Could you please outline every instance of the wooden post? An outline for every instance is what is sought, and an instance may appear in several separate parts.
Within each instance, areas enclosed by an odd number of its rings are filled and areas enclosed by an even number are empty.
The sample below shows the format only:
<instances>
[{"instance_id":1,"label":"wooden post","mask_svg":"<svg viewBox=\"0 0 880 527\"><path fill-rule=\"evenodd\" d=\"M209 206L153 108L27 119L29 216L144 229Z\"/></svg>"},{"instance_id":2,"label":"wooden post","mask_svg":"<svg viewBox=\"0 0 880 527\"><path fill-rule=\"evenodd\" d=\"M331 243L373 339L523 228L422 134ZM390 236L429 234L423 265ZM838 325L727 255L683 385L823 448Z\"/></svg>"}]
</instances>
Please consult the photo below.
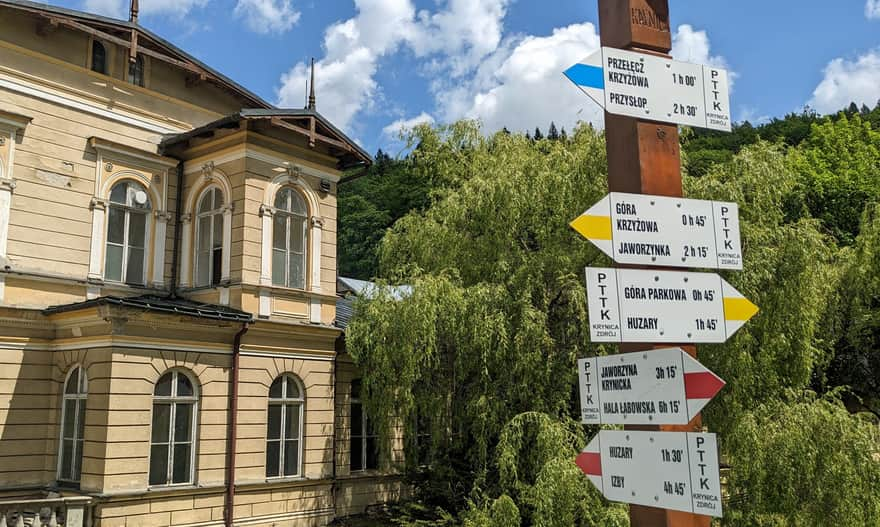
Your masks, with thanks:
<instances>
[{"instance_id":1,"label":"wooden post","mask_svg":"<svg viewBox=\"0 0 880 527\"><path fill-rule=\"evenodd\" d=\"M609 114L606 110L605 121L609 191L648 194L678 197L682 195L682 187L678 126ZM666 56L671 48L668 0L599 0L599 20L601 45ZM708 516L630 504L630 518L632 527L710 527L710 520ZM633 430L700 431L701 420L698 414L688 425L636 426L624 427ZM619 352L630 352L677 346L672 344L659 345L650 343L636 344L620 344ZM678 345L689 354L696 357L696 345Z\"/></svg>"}]
</instances>

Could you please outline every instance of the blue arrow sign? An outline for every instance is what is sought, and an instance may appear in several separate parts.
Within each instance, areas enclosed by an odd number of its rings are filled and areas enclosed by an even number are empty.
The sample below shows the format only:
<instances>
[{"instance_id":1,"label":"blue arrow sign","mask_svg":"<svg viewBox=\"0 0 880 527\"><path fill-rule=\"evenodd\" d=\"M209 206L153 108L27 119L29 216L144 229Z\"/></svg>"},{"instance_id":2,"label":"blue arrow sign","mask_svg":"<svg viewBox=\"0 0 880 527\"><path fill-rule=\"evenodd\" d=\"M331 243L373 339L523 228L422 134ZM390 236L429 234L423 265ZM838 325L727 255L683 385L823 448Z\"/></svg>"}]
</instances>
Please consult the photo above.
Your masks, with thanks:
<instances>
[{"instance_id":1,"label":"blue arrow sign","mask_svg":"<svg viewBox=\"0 0 880 527\"><path fill-rule=\"evenodd\" d=\"M589 97L603 108L605 107L605 97L604 92L605 86L604 71L602 65L602 51L600 49L569 68L562 73Z\"/></svg>"}]
</instances>

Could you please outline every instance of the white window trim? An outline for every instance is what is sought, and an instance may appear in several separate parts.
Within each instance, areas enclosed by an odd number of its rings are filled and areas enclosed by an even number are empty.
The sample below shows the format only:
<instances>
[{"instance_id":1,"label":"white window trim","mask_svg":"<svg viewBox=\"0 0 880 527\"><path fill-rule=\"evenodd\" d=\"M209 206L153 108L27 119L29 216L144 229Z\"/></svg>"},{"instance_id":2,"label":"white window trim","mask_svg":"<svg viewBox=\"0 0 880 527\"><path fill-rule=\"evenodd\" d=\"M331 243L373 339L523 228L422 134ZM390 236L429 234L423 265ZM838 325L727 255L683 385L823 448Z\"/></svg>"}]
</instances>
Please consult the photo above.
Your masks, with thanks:
<instances>
[{"instance_id":1,"label":"white window trim","mask_svg":"<svg viewBox=\"0 0 880 527\"><path fill-rule=\"evenodd\" d=\"M171 368L158 377L153 385L153 394L151 399L150 418L150 430L147 466L147 488L154 489L192 486L196 484L196 471L195 466L197 458L196 454L198 443L198 420L200 405L200 392L199 387L194 378L188 371L178 368ZM151 485L149 481L152 452L153 409L157 401L171 404L169 419L168 462L166 468L166 483ZM192 418L190 435L191 441L188 482L168 483L173 477L173 461L174 427L177 403L193 403ZM176 396L177 385L176 379L172 376L172 396L155 396L155 388L161 378L168 373L176 375L184 375L189 380L193 390L193 395L189 397Z\"/></svg>"},{"instance_id":2,"label":"white window trim","mask_svg":"<svg viewBox=\"0 0 880 527\"><path fill-rule=\"evenodd\" d=\"M201 170L203 184L194 184L185 203L184 212L181 216L181 255L179 267L180 287L185 288L193 287L195 282L197 261L196 254L198 246L195 242L197 227L197 207L205 193L210 189L215 187L220 189L224 197L223 218L223 251L221 275L221 283L213 287L222 287L230 281L231 273L231 259L232 225L234 208L231 186L227 177L221 170L216 169L213 162L209 162L202 165Z\"/></svg>"},{"instance_id":3,"label":"white window trim","mask_svg":"<svg viewBox=\"0 0 880 527\"><path fill-rule=\"evenodd\" d=\"M164 227L166 222L164 215L155 211L152 207L141 211L129 206L111 202L108 197L105 208L118 208L124 210L123 255L121 274L121 279L117 281L106 278L106 254L107 246L111 243L107 238L109 231L109 224L110 214L107 210L104 220L104 260L102 272L102 278L105 282L114 284L145 287L151 285L148 280L150 257L154 256L153 266L155 272L156 260L155 256L160 252L151 250L151 245L153 226L152 216L157 219L156 237L165 236L165 228L158 228L160 224ZM146 217L145 222L143 267L142 280L140 284L130 284L126 282L128 258L128 231L131 213L142 214ZM150 194L148 188L146 193ZM164 253L162 255L164 264ZM117 184L123 182L119 180Z\"/></svg>"},{"instance_id":4,"label":"white window trim","mask_svg":"<svg viewBox=\"0 0 880 527\"><path fill-rule=\"evenodd\" d=\"M17 133L23 131L32 119L26 116L9 112L0 111L0 260L5 260L7 256L8 237L11 209L12 193L16 186L14 175L14 161ZM0 275L0 303L4 303L5 297L5 275ZM2 154L4 146L8 146L5 159Z\"/></svg>"},{"instance_id":5,"label":"white window trim","mask_svg":"<svg viewBox=\"0 0 880 527\"><path fill-rule=\"evenodd\" d=\"M196 201L195 217L193 221L194 241L192 248L193 257L192 278L194 287L218 287L230 280L230 259L232 207L227 198L226 194L219 185L211 184L203 190ZM202 235L200 231L201 219L205 217L211 217L212 226L210 235L211 239L211 250L213 250L213 223L218 215L222 223L221 258L220 281L216 284L196 284L198 273L200 239ZM199 214L199 206L207 194L214 190L219 191L223 198L223 205L218 209L213 209ZM209 258L209 282L213 272L213 258Z\"/></svg>"},{"instance_id":6,"label":"white window trim","mask_svg":"<svg viewBox=\"0 0 880 527\"><path fill-rule=\"evenodd\" d=\"M283 396L277 399L268 398L267 413L270 406L274 405L282 407L280 428L279 447L279 476L267 476L266 480L300 479L304 478L304 461L303 456L305 451L304 447L305 437L305 409L306 401L304 385L297 376L289 373L279 375L276 379L293 379L300 392L300 398L291 398ZM297 474L283 475L284 459L284 448L286 424L286 413L283 409L286 405L298 404L299 408L299 420L298 457ZM268 445L266 446L266 468L268 468ZM267 433L266 444L270 441L268 437L268 416L267 418ZM285 396L286 383L281 387Z\"/></svg>"},{"instance_id":7,"label":"white window trim","mask_svg":"<svg viewBox=\"0 0 880 527\"><path fill-rule=\"evenodd\" d=\"M351 468L351 452L350 455L350 460L349 464L350 472L355 473L361 473L378 470L379 466L372 468L367 468L367 438L376 438L378 444L378 434L368 435L368 429L367 424L368 416L361 397L350 396L350 413L353 414L353 408L355 404L359 404L361 409L361 432L358 436L361 440L361 452L362 468L355 469ZM350 425L349 447L353 436L350 432L355 429Z\"/></svg>"},{"instance_id":8,"label":"white window trim","mask_svg":"<svg viewBox=\"0 0 880 527\"><path fill-rule=\"evenodd\" d=\"M273 216L275 212L274 203L275 197L280 190L286 187L292 187L300 192L306 202L308 217L306 227L308 238L306 260L306 291L321 294L322 234L325 220L318 215L320 204L315 193L306 183L295 169L288 167L287 172L276 176L266 187L260 209L261 221L261 262L260 285L266 287L260 291L259 316L267 319L271 314L270 288L284 288L272 284ZM310 302L309 319L310 323L320 323L322 302L319 298L312 298ZM289 289L293 291L303 291L296 289Z\"/></svg>"},{"instance_id":9,"label":"white window trim","mask_svg":"<svg viewBox=\"0 0 880 527\"><path fill-rule=\"evenodd\" d=\"M62 478L62 456L64 439L64 425L67 409L67 400L82 401L82 405L87 405L88 389L88 376L85 368L80 364L75 364L69 369L62 385L62 392L61 419L59 423L59 436L58 451L56 465L56 480L68 483L80 483L82 475L82 463L80 463L80 479L76 480ZM66 387L72 375L76 370L80 370L81 383L84 383L85 389L84 393L66 394ZM84 445L84 438L76 438L79 428L79 412L75 412L74 419L74 450L70 461L73 463L77 456L77 449L80 448L79 455L82 459L82 451L78 443Z\"/></svg>"}]
</instances>

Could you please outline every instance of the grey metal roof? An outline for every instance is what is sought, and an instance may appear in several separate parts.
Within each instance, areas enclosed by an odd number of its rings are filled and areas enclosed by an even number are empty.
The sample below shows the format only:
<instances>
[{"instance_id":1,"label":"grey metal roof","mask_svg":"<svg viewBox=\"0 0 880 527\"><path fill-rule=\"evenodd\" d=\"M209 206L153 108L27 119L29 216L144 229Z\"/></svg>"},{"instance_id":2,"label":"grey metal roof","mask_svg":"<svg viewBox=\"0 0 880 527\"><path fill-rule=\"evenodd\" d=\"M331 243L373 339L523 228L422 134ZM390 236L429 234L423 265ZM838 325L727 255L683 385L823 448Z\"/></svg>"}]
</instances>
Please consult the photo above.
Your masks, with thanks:
<instances>
[{"instance_id":1,"label":"grey metal roof","mask_svg":"<svg viewBox=\"0 0 880 527\"><path fill-rule=\"evenodd\" d=\"M182 298L174 298L155 295L143 295L135 297L104 296L76 303L48 307L42 311L46 315L80 310L105 305L112 305L168 314L183 315L209 319L237 322L253 322L253 314L226 306L202 303Z\"/></svg>"},{"instance_id":2,"label":"grey metal roof","mask_svg":"<svg viewBox=\"0 0 880 527\"><path fill-rule=\"evenodd\" d=\"M175 45L142 26L131 22L75 10L26 0L0 0L0 7L7 7L30 11L40 11L57 14L90 22L95 22L129 30L135 29L141 34L187 61L191 62L243 96L252 100L256 105L274 109L274 106L241 85L207 65Z\"/></svg>"},{"instance_id":3,"label":"grey metal roof","mask_svg":"<svg viewBox=\"0 0 880 527\"><path fill-rule=\"evenodd\" d=\"M308 109L248 108L221 118L184 133L168 135L160 142L160 149L165 150L176 144L199 136L213 130L227 127L243 119L262 119L274 117L282 118L287 117L301 118L306 117L313 117L323 126L330 130L341 140L351 146L356 153L368 163L372 163L372 157L362 148L317 111Z\"/></svg>"}]
</instances>

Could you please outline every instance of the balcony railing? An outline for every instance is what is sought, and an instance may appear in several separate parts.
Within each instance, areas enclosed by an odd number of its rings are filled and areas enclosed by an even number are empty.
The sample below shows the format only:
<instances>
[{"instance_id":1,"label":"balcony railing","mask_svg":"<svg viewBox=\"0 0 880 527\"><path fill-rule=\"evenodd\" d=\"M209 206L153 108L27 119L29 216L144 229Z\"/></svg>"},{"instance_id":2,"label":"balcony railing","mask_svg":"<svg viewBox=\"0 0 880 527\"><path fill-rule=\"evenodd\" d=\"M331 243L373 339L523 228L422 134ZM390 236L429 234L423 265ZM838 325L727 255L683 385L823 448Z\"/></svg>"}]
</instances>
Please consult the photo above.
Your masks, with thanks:
<instances>
[{"instance_id":1,"label":"balcony railing","mask_svg":"<svg viewBox=\"0 0 880 527\"><path fill-rule=\"evenodd\" d=\"M20 499L0 500L0 527L91 527L91 504L92 498L80 496L74 497L62 497L35 499L24 498Z\"/></svg>"}]
</instances>

